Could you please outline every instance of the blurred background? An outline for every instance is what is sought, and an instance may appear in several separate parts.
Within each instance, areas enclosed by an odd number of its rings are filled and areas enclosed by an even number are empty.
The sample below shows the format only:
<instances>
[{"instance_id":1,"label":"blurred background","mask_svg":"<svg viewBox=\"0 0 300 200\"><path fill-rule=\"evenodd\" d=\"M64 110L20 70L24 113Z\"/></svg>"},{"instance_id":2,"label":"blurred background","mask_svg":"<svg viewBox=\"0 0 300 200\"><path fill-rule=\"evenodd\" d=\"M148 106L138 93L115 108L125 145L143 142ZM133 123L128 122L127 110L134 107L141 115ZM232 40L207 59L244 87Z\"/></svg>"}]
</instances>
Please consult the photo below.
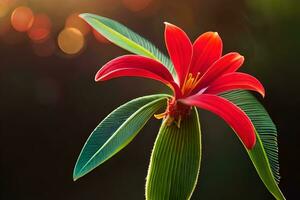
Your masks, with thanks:
<instances>
[{"instance_id":1,"label":"blurred background","mask_svg":"<svg viewBox=\"0 0 300 200\"><path fill-rule=\"evenodd\" d=\"M183 28L193 40L200 34L206 31L218 31L224 42L224 52L237 51L245 56L246 61L242 70L258 77L266 89L266 98L262 101L278 127L281 171L282 178L280 186L287 199L296 199L299 191L299 144L300 134L298 125L300 106L299 56L300 52L300 2L293 0L145 0L23 0L0 0L0 169L1 199L79 199L105 199L109 200L124 199L136 200L144 199L144 186L151 150L160 124L159 120L151 119L138 136L123 150L100 167L76 182L72 180L73 167L83 145L90 133L105 116L118 106L133 98L144 95L158 93L165 89L161 84L148 80L136 78L124 78L98 84L94 82L94 74L104 63L117 56L128 53L108 42L77 17L78 13L90 12L117 20L144 36L165 51L163 33L165 20ZM203 137L203 156L199 182L192 199L209 199L213 200L226 199L252 199L267 200L273 198L264 187L237 138L226 124L219 117L204 111L200 111Z\"/></svg>"}]
</instances>

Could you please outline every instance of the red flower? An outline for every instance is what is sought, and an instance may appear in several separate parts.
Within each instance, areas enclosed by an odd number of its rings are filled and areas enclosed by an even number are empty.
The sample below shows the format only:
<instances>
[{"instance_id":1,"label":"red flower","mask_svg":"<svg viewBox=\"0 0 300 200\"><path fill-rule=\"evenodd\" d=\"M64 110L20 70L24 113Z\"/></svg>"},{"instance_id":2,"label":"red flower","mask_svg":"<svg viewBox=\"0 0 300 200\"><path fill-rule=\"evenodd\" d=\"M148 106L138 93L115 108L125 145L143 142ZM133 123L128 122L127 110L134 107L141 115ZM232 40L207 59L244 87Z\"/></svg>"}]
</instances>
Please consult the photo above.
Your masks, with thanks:
<instances>
[{"instance_id":1,"label":"red flower","mask_svg":"<svg viewBox=\"0 0 300 200\"><path fill-rule=\"evenodd\" d=\"M156 60L146 57L135 55L125 55L112 60L103 66L97 73L95 79L97 81L103 81L124 76L130 76L150 78L163 82L173 90L174 97L168 101L168 106L165 112L156 116L156 118L166 118L170 124L174 122L179 126L184 117L189 114L192 105L200 108L208 110L216 114L225 120L233 129L240 138L246 147L250 149L254 147L256 140L254 127L248 116L238 107L231 102L219 96L220 93L237 89L243 89L257 91L263 96L265 95L264 86L255 78L247 74L236 72L244 62L244 57L238 53L232 52L222 56L222 41L217 32L208 32L199 36L193 44L191 42L185 32L178 27L169 23L165 23L165 40L169 55L173 63L177 75L175 78L162 63Z\"/></svg>"}]
</instances>

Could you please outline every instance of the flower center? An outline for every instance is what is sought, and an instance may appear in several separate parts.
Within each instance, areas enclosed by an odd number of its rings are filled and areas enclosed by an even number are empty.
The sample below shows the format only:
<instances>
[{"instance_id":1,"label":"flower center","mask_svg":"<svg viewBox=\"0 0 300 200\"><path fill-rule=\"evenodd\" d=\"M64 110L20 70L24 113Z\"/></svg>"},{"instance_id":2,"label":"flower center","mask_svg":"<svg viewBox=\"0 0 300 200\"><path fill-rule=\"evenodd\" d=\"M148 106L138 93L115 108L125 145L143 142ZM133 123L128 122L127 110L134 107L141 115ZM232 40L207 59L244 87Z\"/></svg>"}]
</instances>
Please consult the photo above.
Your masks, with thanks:
<instances>
[{"instance_id":1,"label":"flower center","mask_svg":"<svg viewBox=\"0 0 300 200\"><path fill-rule=\"evenodd\" d=\"M186 105L178 101L177 100L177 99L173 97L172 99L168 99L167 106L167 108L165 112L159 114L155 114L154 117L158 119L163 119L167 120L167 125L171 125L173 122L178 126L176 127L180 128L181 121L189 115L191 110L191 106ZM196 87L200 81L201 79L200 73L198 72L194 77L192 73L188 74L182 87L181 86L181 90L183 97L184 97L188 96Z\"/></svg>"},{"instance_id":2,"label":"flower center","mask_svg":"<svg viewBox=\"0 0 300 200\"><path fill-rule=\"evenodd\" d=\"M180 128L181 121L189 115L191 110L191 106L186 105L179 102L173 98L172 99L168 99L168 103L166 111L160 114L155 114L154 117L158 119L160 119L165 118L167 121L167 125L171 125L173 122L178 126L176 127Z\"/></svg>"},{"instance_id":3,"label":"flower center","mask_svg":"<svg viewBox=\"0 0 300 200\"><path fill-rule=\"evenodd\" d=\"M184 96L188 96L198 84L200 82L201 78L199 71L196 76L195 75L194 77L192 73L189 73L181 89L181 91Z\"/></svg>"}]
</instances>

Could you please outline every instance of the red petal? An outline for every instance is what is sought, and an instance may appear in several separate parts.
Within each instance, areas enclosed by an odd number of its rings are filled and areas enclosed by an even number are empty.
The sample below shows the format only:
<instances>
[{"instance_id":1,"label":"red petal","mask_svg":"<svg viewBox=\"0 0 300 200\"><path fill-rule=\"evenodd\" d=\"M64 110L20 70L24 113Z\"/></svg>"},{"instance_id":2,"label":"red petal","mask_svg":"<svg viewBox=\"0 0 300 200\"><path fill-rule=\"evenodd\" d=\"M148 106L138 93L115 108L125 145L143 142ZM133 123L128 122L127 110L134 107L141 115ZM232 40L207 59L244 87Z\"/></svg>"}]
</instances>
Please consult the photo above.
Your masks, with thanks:
<instances>
[{"instance_id":1,"label":"red petal","mask_svg":"<svg viewBox=\"0 0 300 200\"><path fill-rule=\"evenodd\" d=\"M206 32L198 37L194 43L193 46L193 56L190 71L192 73L195 75L199 72L202 74L217 60L221 57L222 53L222 45L223 47L222 41L217 32Z\"/></svg>"},{"instance_id":2,"label":"red petal","mask_svg":"<svg viewBox=\"0 0 300 200\"><path fill-rule=\"evenodd\" d=\"M229 73L222 76L217 79L211 84L209 86L205 92L205 93L216 94L231 90L238 89L242 89L251 90L255 91L259 93L264 97L265 93L265 90L262 84L254 77L250 75L244 73L232 72L234 73Z\"/></svg>"},{"instance_id":3,"label":"red petal","mask_svg":"<svg viewBox=\"0 0 300 200\"><path fill-rule=\"evenodd\" d=\"M234 72L240 68L244 61L244 57L242 56L238 53L233 52L227 54L223 56L212 65L207 70L201 78L200 82L199 83L196 88L195 88L193 93L197 93L199 89L207 87L210 83L219 77L227 73L229 73Z\"/></svg>"},{"instance_id":4,"label":"red petal","mask_svg":"<svg viewBox=\"0 0 300 200\"><path fill-rule=\"evenodd\" d=\"M225 120L229 124L239 137L243 143L248 149L252 149L254 147L256 140L255 130L253 125L248 116L238 107L229 101L221 97L215 95L206 94L198 95L191 96L185 99L179 100L184 103L192 106L196 106L203 109L208 110L216 114Z\"/></svg>"},{"instance_id":5,"label":"red petal","mask_svg":"<svg viewBox=\"0 0 300 200\"><path fill-rule=\"evenodd\" d=\"M126 55L114 59L104 65L97 73L95 77L95 81L103 81L119 77L128 76L141 77L148 78L160 81L172 88L176 94L180 96L180 90L178 86L174 81L172 76L166 67L159 62L149 58L143 56L133 55Z\"/></svg>"},{"instance_id":6,"label":"red petal","mask_svg":"<svg viewBox=\"0 0 300 200\"><path fill-rule=\"evenodd\" d=\"M192 57L192 45L188 37L184 31L178 27L169 23L165 23L165 40L166 46L178 76L180 86L182 86L189 71L189 68Z\"/></svg>"}]
</instances>

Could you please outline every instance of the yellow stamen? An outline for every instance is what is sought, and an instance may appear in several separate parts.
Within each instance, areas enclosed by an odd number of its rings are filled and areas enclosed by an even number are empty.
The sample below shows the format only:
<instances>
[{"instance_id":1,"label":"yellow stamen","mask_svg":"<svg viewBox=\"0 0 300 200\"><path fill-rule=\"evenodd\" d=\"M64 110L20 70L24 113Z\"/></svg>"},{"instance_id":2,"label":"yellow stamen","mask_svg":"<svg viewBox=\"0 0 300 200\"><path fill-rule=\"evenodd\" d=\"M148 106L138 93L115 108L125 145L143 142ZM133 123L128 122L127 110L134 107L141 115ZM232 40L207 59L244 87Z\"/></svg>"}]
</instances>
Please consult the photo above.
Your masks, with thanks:
<instances>
[{"instance_id":1,"label":"yellow stamen","mask_svg":"<svg viewBox=\"0 0 300 200\"><path fill-rule=\"evenodd\" d=\"M193 76L190 72L189 75L188 75L186 80L182 88L182 93L184 94L188 94L197 86L201 79L200 75L199 71L195 77L193 77Z\"/></svg>"},{"instance_id":2,"label":"yellow stamen","mask_svg":"<svg viewBox=\"0 0 300 200\"><path fill-rule=\"evenodd\" d=\"M182 93L183 91L183 90L186 86L187 80L189 80L192 76L191 72L190 74L189 72L188 76L186 76L184 83L182 87Z\"/></svg>"},{"instance_id":3,"label":"yellow stamen","mask_svg":"<svg viewBox=\"0 0 300 200\"><path fill-rule=\"evenodd\" d=\"M164 112L159 114L154 114L154 117L157 119L163 119L167 114L168 113Z\"/></svg>"}]
</instances>

